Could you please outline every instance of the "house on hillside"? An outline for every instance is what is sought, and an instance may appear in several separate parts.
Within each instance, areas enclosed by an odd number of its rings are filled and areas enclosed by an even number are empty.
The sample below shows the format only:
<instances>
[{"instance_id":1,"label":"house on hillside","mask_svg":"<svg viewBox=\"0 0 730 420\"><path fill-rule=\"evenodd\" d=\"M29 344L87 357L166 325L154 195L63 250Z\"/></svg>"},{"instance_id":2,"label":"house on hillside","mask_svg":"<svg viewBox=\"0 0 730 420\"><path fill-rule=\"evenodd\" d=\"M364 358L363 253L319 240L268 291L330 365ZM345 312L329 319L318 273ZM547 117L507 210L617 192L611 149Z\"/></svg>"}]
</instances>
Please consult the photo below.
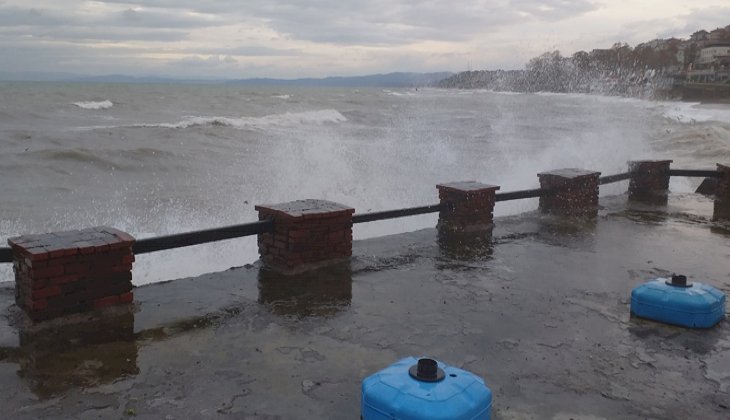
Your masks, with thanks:
<instances>
[{"instance_id":1,"label":"house on hillside","mask_svg":"<svg viewBox=\"0 0 730 420\"><path fill-rule=\"evenodd\" d=\"M728 31L724 28L717 28L709 33L707 36L707 40L712 43L722 42L723 41L728 39Z\"/></svg>"},{"instance_id":2,"label":"house on hillside","mask_svg":"<svg viewBox=\"0 0 730 420\"><path fill-rule=\"evenodd\" d=\"M701 49L696 62L696 65L687 72L687 81L691 83L730 83L730 43L724 44L714 44Z\"/></svg>"},{"instance_id":3,"label":"house on hillside","mask_svg":"<svg viewBox=\"0 0 730 420\"><path fill-rule=\"evenodd\" d=\"M705 41L710 33L705 30L701 30L694 33L690 36L690 41L694 42L698 42Z\"/></svg>"},{"instance_id":4,"label":"house on hillside","mask_svg":"<svg viewBox=\"0 0 730 420\"><path fill-rule=\"evenodd\" d=\"M701 49L699 55L698 59L696 63L699 66L705 66L710 65L714 63L722 57L730 56L730 43L726 43L724 44L714 44Z\"/></svg>"}]
</instances>

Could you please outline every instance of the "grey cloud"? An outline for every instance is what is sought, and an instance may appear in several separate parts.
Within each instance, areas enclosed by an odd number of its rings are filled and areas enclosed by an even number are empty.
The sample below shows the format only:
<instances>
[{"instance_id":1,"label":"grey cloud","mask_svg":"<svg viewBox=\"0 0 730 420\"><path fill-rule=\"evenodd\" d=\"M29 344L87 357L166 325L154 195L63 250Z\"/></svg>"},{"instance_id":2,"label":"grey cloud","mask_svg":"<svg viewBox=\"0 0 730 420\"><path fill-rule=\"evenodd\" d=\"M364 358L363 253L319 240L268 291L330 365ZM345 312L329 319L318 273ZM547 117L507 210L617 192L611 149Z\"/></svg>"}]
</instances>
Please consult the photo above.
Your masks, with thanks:
<instances>
[{"instance_id":1,"label":"grey cloud","mask_svg":"<svg viewBox=\"0 0 730 420\"><path fill-rule=\"evenodd\" d=\"M331 0L292 1L262 0L250 0L244 3L228 0L205 2L189 0L166 0L134 1L108 0L104 2L153 7L163 9L189 10L217 15L222 21L233 23L242 19L265 22L273 29L293 39L347 45L401 45L423 40L454 41L469 39L476 33L489 31L495 28L518 23L527 17L531 19L554 21L579 15L598 8L592 0L503 0L499 1L463 0L456 4L440 1L387 0L355 1Z\"/></svg>"},{"instance_id":2,"label":"grey cloud","mask_svg":"<svg viewBox=\"0 0 730 420\"><path fill-rule=\"evenodd\" d=\"M193 66L194 67L203 67L207 68L211 67L216 68L223 66L237 63L236 59L230 56L212 55L208 57L190 56L169 62L169 65L174 66L179 66L181 65L187 67Z\"/></svg>"},{"instance_id":3,"label":"grey cloud","mask_svg":"<svg viewBox=\"0 0 730 420\"><path fill-rule=\"evenodd\" d=\"M63 25L71 22L68 18L49 11L45 11L41 9L31 8L3 7L0 4L0 26L6 27L11 26L50 26Z\"/></svg>"},{"instance_id":4,"label":"grey cloud","mask_svg":"<svg viewBox=\"0 0 730 420\"><path fill-rule=\"evenodd\" d=\"M295 56L301 54L302 50L292 49L280 49L257 46L237 46L239 47L225 48L206 48L198 50L198 53L206 55L223 55L238 56L261 57Z\"/></svg>"},{"instance_id":5,"label":"grey cloud","mask_svg":"<svg viewBox=\"0 0 730 420\"><path fill-rule=\"evenodd\" d=\"M99 23L105 23L104 20L108 20L108 23L123 26L161 28L200 28L220 25L224 21L218 18L208 19L200 17L194 17L184 13L168 11L151 11L145 10L139 11L132 9L128 9L118 14L110 16Z\"/></svg>"},{"instance_id":6,"label":"grey cloud","mask_svg":"<svg viewBox=\"0 0 730 420\"><path fill-rule=\"evenodd\" d=\"M218 25L222 20L189 15L183 11L151 11L145 10L137 11L130 8L121 12L104 14L93 18L86 15L77 14L73 9L64 13L54 10L34 8L4 7L0 6L0 23L4 26L45 26L49 27L62 26L84 26L105 29L109 27L143 27L168 29L189 28L200 28Z\"/></svg>"},{"instance_id":7,"label":"grey cloud","mask_svg":"<svg viewBox=\"0 0 730 420\"><path fill-rule=\"evenodd\" d=\"M656 19L636 21L622 26L622 30L618 35L620 39L627 40L646 41L644 34L647 28L657 28L657 31L654 35L658 38L668 38L675 37L684 39L688 39L691 34L701 29L711 30L717 27L725 27L728 23L727 16L730 16L730 7L708 7L710 8L695 9L684 15L680 15L675 17L669 21L665 19Z\"/></svg>"},{"instance_id":8,"label":"grey cloud","mask_svg":"<svg viewBox=\"0 0 730 420\"><path fill-rule=\"evenodd\" d=\"M688 14L681 17L685 24L682 29L687 37L696 31L700 29L712 30L718 27L724 27L730 23L728 19L730 15L730 7L721 7L717 6L703 9L694 9Z\"/></svg>"},{"instance_id":9,"label":"grey cloud","mask_svg":"<svg viewBox=\"0 0 730 420\"><path fill-rule=\"evenodd\" d=\"M189 35L187 31L219 24L219 20L193 16L181 11L172 12L146 11L137 11L130 9L117 13L111 13L93 17L77 13L74 9L66 12L36 8L25 9L14 6L4 6L0 3L0 28L4 33L59 41L76 42L117 41L148 41L169 42L185 40Z\"/></svg>"},{"instance_id":10,"label":"grey cloud","mask_svg":"<svg viewBox=\"0 0 730 420\"><path fill-rule=\"evenodd\" d=\"M75 45L65 46L52 46L23 43L16 43L11 45L6 43L0 43L0 55L14 58L1 66L0 71L20 72L27 71L56 71L60 70L82 74L94 74L117 73L138 74L144 67L142 63L135 59L136 51L115 49L92 48Z\"/></svg>"},{"instance_id":11,"label":"grey cloud","mask_svg":"<svg viewBox=\"0 0 730 420\"><path fill-rule=\"evenodd\" d=\"M11 37L15 40L30 36L37 41L53 41L74 42L76 43L85 41L89 42L120 41L143 41L170 42L181 41L187 39L188 33L184 31L168 30L137 30L133 31L123 28L106 28L103 32L95 28L79 27L65 27L51 28L37 27L30 29L20 29L11 27L9 28L0 28L0 34L6 37Z\"/></svg>"},{"instance_id":12,"label":"grey cloud","mask_svg":"<svg viewBox=\"0 0 730 420\"><path fill-rule=\"evenodd\" d=\"M550 21L555 21L573 17L598 9L599 6L593 1L587 0L543 0L539 1L531 0L511 0L510 5L513 9L539 19Z\"/></svg>"}]
</instances>

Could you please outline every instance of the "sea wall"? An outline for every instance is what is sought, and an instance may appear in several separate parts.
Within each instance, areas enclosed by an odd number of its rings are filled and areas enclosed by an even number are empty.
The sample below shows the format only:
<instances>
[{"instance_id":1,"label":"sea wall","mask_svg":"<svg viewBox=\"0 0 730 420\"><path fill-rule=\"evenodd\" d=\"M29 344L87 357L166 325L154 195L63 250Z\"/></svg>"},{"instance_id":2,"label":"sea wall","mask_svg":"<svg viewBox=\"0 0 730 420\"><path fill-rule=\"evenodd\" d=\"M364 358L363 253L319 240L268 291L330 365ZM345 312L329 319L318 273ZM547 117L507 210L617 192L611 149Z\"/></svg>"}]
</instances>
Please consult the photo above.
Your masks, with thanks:
<instances>
[{"instance_id":1,"label":"sea wall","mask_svg":"<svg viewBox=\"0 0 730 420\"><path fill-rule=\"evenodd\" d=\"M730 84L708 84L688 83L683 86L682 91L682 99L688 101L717 102L730 103Z\"/></svg>"}]
</instances>

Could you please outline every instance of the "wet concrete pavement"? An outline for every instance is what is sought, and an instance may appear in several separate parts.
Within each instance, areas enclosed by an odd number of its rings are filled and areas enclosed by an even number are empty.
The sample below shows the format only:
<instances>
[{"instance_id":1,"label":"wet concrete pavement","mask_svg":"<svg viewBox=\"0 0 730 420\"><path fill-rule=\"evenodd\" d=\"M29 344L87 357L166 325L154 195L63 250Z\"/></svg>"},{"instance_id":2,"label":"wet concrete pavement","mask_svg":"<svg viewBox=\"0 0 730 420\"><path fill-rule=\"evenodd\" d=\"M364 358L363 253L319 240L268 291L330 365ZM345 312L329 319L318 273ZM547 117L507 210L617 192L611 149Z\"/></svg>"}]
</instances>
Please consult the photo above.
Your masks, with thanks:
<instances>
[{"instance_id":1,"label":"wet concrete pavement","mask_svg":"<svg viewBox=\"0 0 730 420\"><path fill-rule=\"evenodd\" d=\"M701 195L672 195L667 206L628 204L625 196L603 198L596 219L564 218L533 213L498 219L491 238L481 234L441 238L435 229L355 242L351 263L285 278L253 266L136 288L134 306L33 327L25 324L13 304L12 283L0 284L0 407L13 418L135 418L346 419L359 418L360 383L364 377L406 356L432 356L482 376L494 393L493 419L730 419L730 324L727 320L710 330L687 330L629 317L630 289L643 282L676 271L730 293L730 223L712 220L713 202Z\"/></svg>"}]
</instances>

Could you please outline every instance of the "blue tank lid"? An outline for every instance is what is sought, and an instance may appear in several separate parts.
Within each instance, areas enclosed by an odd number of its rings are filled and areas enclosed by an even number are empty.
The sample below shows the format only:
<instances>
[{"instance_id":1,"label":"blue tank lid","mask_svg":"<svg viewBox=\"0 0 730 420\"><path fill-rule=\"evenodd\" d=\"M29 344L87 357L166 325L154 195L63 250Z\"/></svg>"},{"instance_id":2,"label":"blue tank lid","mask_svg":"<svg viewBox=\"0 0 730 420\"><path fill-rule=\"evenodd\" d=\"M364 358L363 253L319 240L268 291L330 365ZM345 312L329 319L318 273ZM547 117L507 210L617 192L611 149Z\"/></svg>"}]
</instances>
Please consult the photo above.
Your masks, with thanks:
<instances>
[{"instance_id":1,"label":"blue tank lid","mask_svg":"<svg viewBox=\"0 0 730 420\"><path fill-rule=\"evenodd\" d=\"M408 357L397 362L365 379L362 384L362 401L361 412L363 420L397 419L404 420L433 420L440 419L463 420L489 419L491 414L492 393L481 378L471 373L431 359L419 359Z\"/></svg>"},{"instance_id":2,"label":"blue tank lid","mask_svg":"<svg viewBox=\"0 0 730 420\"><path fill-rule=\"evenodd\" d=\"M712 286L698 282L688 283L685 276L679 275L674 275L670 278L658 278L636 287L632 292L631 299L631 312L637 316L671 324L694 328L707 328L711 327L724 318L725 312L726 298L724 294Z\"/></svg>"}]
</instances>

